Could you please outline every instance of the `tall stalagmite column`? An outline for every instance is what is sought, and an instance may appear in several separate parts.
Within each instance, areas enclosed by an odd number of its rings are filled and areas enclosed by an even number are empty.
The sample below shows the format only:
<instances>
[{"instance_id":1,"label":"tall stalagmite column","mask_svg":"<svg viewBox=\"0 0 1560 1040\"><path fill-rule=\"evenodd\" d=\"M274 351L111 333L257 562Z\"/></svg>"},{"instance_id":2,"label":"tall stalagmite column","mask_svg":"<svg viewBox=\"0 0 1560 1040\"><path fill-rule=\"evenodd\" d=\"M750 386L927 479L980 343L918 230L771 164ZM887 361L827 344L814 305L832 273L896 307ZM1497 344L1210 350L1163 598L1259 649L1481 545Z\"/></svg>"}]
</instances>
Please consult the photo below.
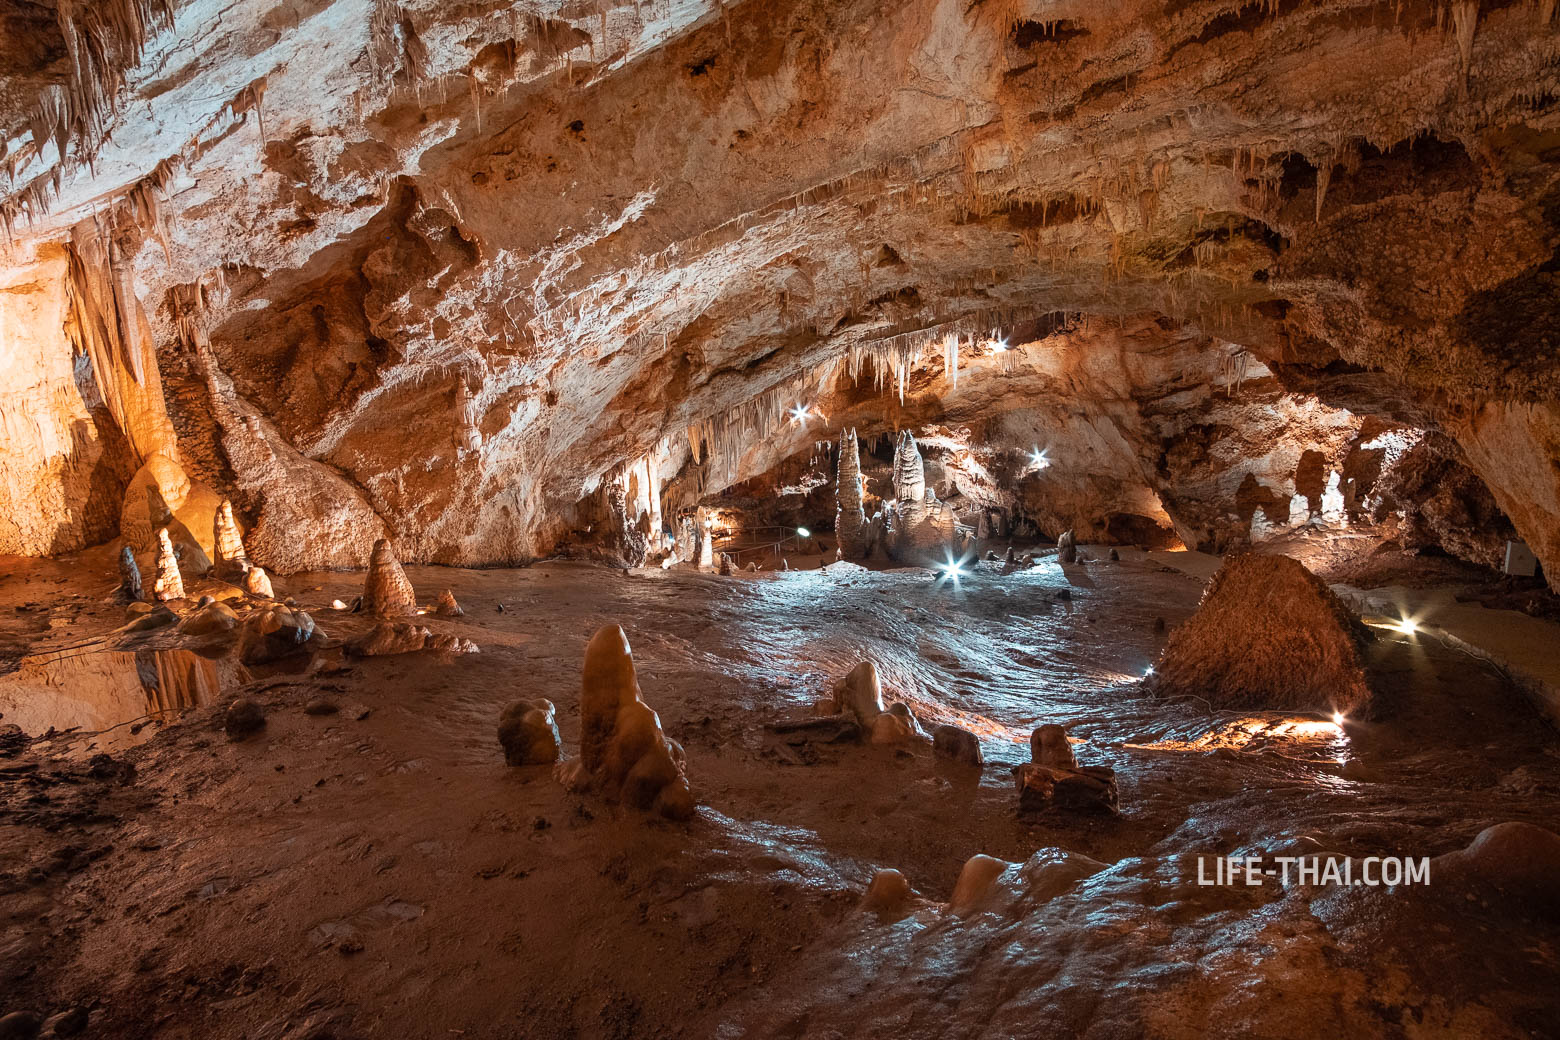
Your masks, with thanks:
<instances>
[{"instance_id":1,"label":"tall stalagmite column","mask_svg":"<svg viewBox=\"0 0 1560 1040\"><path fill-rule=\"evenodd\" d=\"M924 506L926 486L923 460L913 436L909 430L904 430L901 435L895 454L893 477L896 498L901 508L901 519L911 526L924 518Z\"/></svg>"},{"instance_id":2,"label":"tall stalagmite column","mask_svg":"<svg viewBox=\"0 0 1560 1040\"><path fill-rule=\"evenodd\" d=\"M843 432L840 444L836 493L837 503L836 532L838 543L838 559L862 559L870 547L866 538L867 524L863 508L863 488L860 470L859 443L855 429Z\"/></svg>"}]
</instances>

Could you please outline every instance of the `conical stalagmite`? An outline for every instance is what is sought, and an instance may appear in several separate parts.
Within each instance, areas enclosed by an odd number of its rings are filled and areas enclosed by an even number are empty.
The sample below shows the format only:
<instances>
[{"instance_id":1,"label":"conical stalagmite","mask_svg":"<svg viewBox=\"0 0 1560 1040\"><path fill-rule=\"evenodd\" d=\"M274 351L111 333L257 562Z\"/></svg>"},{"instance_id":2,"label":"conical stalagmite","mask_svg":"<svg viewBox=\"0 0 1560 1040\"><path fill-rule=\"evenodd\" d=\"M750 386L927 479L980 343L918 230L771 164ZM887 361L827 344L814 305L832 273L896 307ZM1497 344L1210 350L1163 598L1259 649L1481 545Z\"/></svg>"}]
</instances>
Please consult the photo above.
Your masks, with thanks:
<instances>
[{"instance_id":1,"label":"conical stalagmite","mask_svg":"<svg viewBox=\"0 0 1560 1040\"><path fill-rule=\"evenodd\" d=\"M362 610L367 613L383 616L403 616L416 614L417 608L415 593L388 539L379 539L374 545L362 600Z\"/></svg>"},{"instance_id":2,"label":"conical stalagmite","mask_svg":"<svg viewBox=\"0 0 1560 1040\"><path fill-rule=\"evenodd\" d=\"M707 571L713 569L714 564L713 538L710 520L705 510L701 506L696 515L696 526L699 539L698 568Z\"/></svg>"},{"instance_id":3,"label":"conical stalagmite","mask_svg":"<svg viewBox=\"0 0 1560 1040\"><path fill-rule=\"evenodd\" d=\"M234 516L230 500L224 499L215 513L213 526L214 568L218 575L241 573L250 565Z\"/></svg>"},{"instance_id":4,"label":"conical stalagmite","mask_svg":"<svg viewBox=\"0 0 1560 1040\"><path fill-rule=\"evenodd\" d=\"M842 435L840 444L836 495L837 501L836 533L838 540L837 556L840 560L864 558L869 548L866 537L867 523L862 504L863 488L860 470L859 441L853 428Z\"/></svg>"},{"instance_id":5,"label":"conical stalagmite","mask_svg":"<svg viewBox=\"0 0 1560 1040\"><path fill-rule=\"evenodd\" d=\"M926 486L923 460L913 436L909 430L904 430L896 448L893 470L893 482L896 499L902 504L918 510L925 499Z\"/></svg>"},{"instance_id":6,"label":"conical stalagmite","mask_svg":"<svg viewBox=\"0 0 1560 1040\"><path fill-rule=\"evenodd\" d=\"M274 599L274 590L265 569L258 567L252 567L245 573L245 588L248 593L259 598Z\"/></svg>"},{"instance_id":7,"label":"conical stalagmite","mask_svg":"<svg viewBox=\"0 0 1560 1040\"><path fill-rule=\"evenodd\" d=\"M462 448L469 451L474 451L481 447L481 434L478 424L477 407L466 378L462 376L457 385L457 410L459 421L459 441Z\"/></svg>"},{"instance_id":8,"label":"conical stalagmite","mask_svg":"<svg viewBox=\"0 0 1560 1040\"><path fill-rule=\"evenodd\" d=\"M433 608L433 613L438 616L455 617L464 616L464 612L450 589L445 589L440 595Z\"/></svg>"},{"instance_id":9,"label":"conical stalagmite","mask_svg":"<svg viewBox=\"0 0 1560 1040\"><path fill-rule=\"evenodd\" d=\"M734 569L732 559L729 554L720 553L720 561L719 574L727 576L732 575Z\"/></svg>"},{"instance_id":10,"label":"conical stalagmite","mask_svg":"<svg viewBox=\"0 0 1560 1040\"><path fill-rule=\"evenodd\" d=\"M629 645L621 626L609 625L597 631L586 648L580 706L582 724L581 757L575 769L559 774L572 783L585 781L637 808L652 809L669 818L686 819L694 813L694 800L686 777L682 747L665 736L658 716L641 698Z\"/></svg>"},{"instance_id":11,"label":"conical stalagmite","mask_svg":"<svg viewBox=\"0 0 1560 1040\"><path fill-rule=\"evenodd\" d=\"M159 547L154 585L154 597L160 601L179 600L186 596L177 560L168 530L162 527L158 532L157 537Z\"/></svg>"},{"instance_id":12,"label":"conical stalagmite","mask_svg":"<svg viewBox=\"0 0 1560 1040\"><path fill-rule=\"evenodd\" d=\"M128 544L121 548L119 559L119 566L121 578L120 590L123 597L131 601L140 601L145 597L140 573L132 549Z\"/></svg>"}]
</instances>

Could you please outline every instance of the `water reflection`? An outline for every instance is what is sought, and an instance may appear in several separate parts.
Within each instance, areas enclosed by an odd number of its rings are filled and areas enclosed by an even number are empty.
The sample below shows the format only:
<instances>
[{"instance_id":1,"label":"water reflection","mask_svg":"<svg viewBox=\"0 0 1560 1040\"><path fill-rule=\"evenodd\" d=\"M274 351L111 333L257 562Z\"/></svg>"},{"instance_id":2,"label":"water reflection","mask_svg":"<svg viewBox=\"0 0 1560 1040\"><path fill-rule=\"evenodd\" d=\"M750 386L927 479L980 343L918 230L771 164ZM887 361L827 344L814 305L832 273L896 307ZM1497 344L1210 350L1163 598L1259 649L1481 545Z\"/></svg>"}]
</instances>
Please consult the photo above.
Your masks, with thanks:
<instances>
[{"instance_id":1,"label":"water reflection","mask_svg":"<svg viewBox=\"0 0 1560 1040\"><path fill-rule=\"evenodd\" d=\"M205 704L216 698L222 689L248 681L247 671L234 661L204 657L188 649L117 650L102 642L30 655L20 661L16 671L0 678L0 720L20 726L27 733L37 735L49 729L99 731L137 719Z\"/></svg>"}]
</instances>

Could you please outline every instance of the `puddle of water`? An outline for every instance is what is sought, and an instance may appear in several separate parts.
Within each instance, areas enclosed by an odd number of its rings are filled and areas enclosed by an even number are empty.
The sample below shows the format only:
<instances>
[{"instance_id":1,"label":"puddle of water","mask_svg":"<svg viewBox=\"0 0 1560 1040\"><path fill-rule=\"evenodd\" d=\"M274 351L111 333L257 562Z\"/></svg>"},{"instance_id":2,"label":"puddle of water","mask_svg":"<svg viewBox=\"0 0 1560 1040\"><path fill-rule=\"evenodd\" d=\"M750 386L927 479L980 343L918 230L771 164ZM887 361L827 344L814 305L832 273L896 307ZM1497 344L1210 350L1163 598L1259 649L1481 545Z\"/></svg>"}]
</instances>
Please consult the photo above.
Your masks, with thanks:
<instances>
[{"instance_id":1,"label":"puddle of water","mask_svg":"<svg viewBox=\"0 0 1560 1040\"><path fill-rule=\"evenodd\" d=\"M36 736L50 729L100 731L136 720L209 703L224 689L248 681L247 671L235 661L206 657L187 649L112 650L106 641L24 656L14 671L0 678L0 721L20 726L26 732Z\"/></svg>"}]
</instances>

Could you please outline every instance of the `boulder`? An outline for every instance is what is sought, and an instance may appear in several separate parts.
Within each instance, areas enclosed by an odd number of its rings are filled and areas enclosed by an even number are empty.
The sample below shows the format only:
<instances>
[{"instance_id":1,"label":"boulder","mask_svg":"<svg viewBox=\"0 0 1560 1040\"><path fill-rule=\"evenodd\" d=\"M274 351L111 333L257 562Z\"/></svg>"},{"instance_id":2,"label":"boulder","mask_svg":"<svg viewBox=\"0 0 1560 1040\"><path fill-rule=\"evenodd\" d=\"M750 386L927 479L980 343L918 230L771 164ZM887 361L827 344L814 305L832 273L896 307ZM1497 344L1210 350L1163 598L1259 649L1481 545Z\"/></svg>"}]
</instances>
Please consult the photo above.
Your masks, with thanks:
<instances>
[{"instance_id":1,"label":"boulder","mask_svg":"<svg viewBox=\"0 0 1560 1040\"><path fill-rule=\"evenodd\" d=\"M515 701L501 713L497 729L498 740L504 750L506 763L512 766L547 764L556 762L560 754L561 740L556 721L554 704L545 699Z\"/></svg>"},{"instance_id":2,"label":"boulder","mask_svg":"<svg viewBox=\"0 0 1560 1040\"><path fill-rule=\"evenodd\" d=\"M256 612L244 620L239 645L240 660L245 664L263 664L301 653L307 653L319 649L324 642L324 634L317 629L311 616L305 612L282 605L272 605Z\"/></svg>"},{"instance_id":3,"label":"boulder","mask_svg":"<svg viewBox=\"0 0 1560 1040\"><path fill-rule=\"evenodd\" d=\"M1355 713L1370 701L1360 652L1372 635L1319 578L1289 557L1247 554L1228 559L1211 582L1196 613L1170 635L1149 685L1163 695L1195 697L1215 709L1258 709Z\"/></svg>"},{"instance_id":4,"label":"boulder","mask_svg":"<svg viewBox=\"0 0 1560 1040\"><path fill-rule=\"evenodd\" d=\"M261 707L251 700L241 698L232 702L224 714L223 724L225 733L230 741L241 741L256 733L266 725L265 715Z\"/></svg>"},{"instance_id":5,"label":"boulder","mask_svg":"<svg viewBox=\"0 0 1560 1040\"><path fill-rule=\"evenodd\" d=\"M1067 770L1077 770L1078 764L1064 728L1055 724L1042 724L1031 733L1031 762L1054 769Z\"/></svg>"},{"instance_id":6,"label":"boulder","mask_svg":"<svg viewBox=\"0 0 1560 1040\"><path fill-rule=\"evenodd\" d=\"M189 635L201 636L230 631L238 625L239 620L235 612L225 603L218 601L211 601L179 622L179 631Z\"/></svg>"},{"instance_id":7,"label":"boulder","mask_svg":"<svg viewBox=\"0 0 1560 1040\"><path fill-rule=\"evenodd\" d=\"M965 728L949 724L936 726L932 733L934 752L956 762L979 768L985 765L980 741L976 734Z\"/></svg>"}]
</instances>

